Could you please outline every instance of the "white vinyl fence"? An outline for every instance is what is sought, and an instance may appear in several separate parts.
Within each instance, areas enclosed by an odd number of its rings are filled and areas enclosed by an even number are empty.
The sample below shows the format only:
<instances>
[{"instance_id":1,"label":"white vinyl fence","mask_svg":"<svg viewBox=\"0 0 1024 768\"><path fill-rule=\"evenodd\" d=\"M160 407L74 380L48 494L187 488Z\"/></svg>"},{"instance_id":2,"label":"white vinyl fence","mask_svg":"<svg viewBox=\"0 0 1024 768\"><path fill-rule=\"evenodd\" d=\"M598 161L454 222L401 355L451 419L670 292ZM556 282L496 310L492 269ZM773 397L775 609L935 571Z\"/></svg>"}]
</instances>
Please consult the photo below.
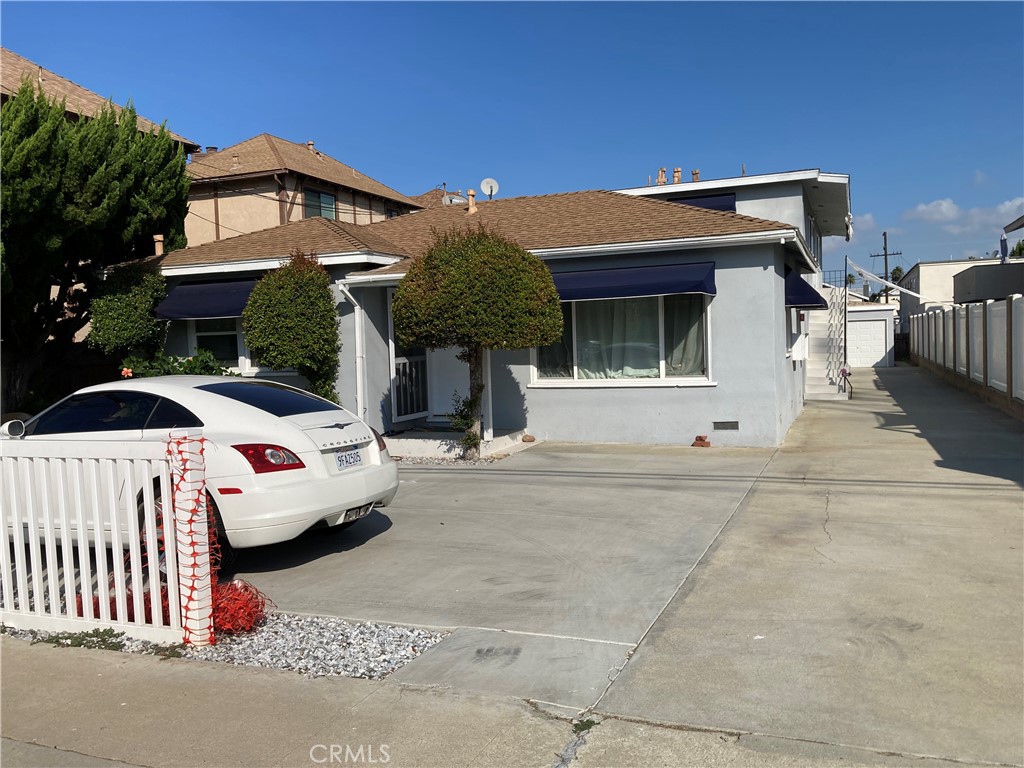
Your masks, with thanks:
<instances>
[{"instance_id":1,"label":"white vinyl fence","mask_svg":"<svg viewBox=\"0 0 1024 768\"><path fill-rule=\"evenodd\" d=\"M910 346L911 354L979 384L1024 402L1024 296L1015 294L1002 301L988 301L937 309L910 317Z\"/></svg>"},{"instance_id":2,"label":"white vinyl fence","mask_svg":"<svg viewBox=\"0 0 1024 768\"><path fill-rule=\"evenodd\" d=\"M208 644L212 639L211 577L206 518L205 472L202 462L202 437L195 431L173 435L168 443L29 439L0 440L0 522L7 533L7 545L0 548L0 622L14 628L74 632L109 627L135 637L158 642ZM173 505L160 502L172 498Z\"/></svg>"}]
</instances>

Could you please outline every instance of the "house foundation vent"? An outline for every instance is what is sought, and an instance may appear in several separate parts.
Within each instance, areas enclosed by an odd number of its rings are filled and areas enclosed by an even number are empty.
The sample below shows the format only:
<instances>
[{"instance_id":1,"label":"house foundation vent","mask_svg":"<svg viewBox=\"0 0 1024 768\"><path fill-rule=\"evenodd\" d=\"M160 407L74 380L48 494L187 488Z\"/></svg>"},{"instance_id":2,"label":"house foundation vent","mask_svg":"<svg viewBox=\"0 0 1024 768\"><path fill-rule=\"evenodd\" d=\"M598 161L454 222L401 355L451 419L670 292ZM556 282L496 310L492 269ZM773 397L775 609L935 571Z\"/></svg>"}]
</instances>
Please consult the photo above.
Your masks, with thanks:
<instances>
[{"instance_id":1,"label":"house foundation vent","mask_svg":"<svg viewBox=\"0 0 1024 768\"><path fill-rule=\"evenodd\" d=\"M715 421L712 428L716 431L735 431L739 430L739 421Z\"/></svg>"}]
</instances>

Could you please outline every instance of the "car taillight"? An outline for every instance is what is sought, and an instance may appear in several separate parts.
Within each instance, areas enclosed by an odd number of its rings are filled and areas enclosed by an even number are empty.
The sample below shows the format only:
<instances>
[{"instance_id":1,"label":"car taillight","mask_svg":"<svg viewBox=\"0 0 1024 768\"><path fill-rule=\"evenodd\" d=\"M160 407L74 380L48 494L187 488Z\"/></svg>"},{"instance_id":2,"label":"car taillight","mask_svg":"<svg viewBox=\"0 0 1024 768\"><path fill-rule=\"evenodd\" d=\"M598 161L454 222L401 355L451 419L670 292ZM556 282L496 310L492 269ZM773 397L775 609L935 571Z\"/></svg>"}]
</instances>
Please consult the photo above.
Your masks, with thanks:
<instances>
[{"instance_id":1,"label":"car taillight","mask_svg":"<svg viewBox=\"0 0 1024 768\"><path fill-rule=\"evenodd\" d=\"M240 452L250 464L256 474L301 468L305 467L304 463L292 452L282 446L270 444L243 444L231 446Z\"/></svg>"},{"instance_id":2,"label":"car taillight","mask_svg":"<svg viewBox=\"0 0 1024 768\"><path fill-rule=\"evenodd\" d=\"M376 439L377 446L381 452L385 452L387 449L387 445L382 435L375 429L371 427L371 431L372 431Z\"/></svg>"}]
</instances>

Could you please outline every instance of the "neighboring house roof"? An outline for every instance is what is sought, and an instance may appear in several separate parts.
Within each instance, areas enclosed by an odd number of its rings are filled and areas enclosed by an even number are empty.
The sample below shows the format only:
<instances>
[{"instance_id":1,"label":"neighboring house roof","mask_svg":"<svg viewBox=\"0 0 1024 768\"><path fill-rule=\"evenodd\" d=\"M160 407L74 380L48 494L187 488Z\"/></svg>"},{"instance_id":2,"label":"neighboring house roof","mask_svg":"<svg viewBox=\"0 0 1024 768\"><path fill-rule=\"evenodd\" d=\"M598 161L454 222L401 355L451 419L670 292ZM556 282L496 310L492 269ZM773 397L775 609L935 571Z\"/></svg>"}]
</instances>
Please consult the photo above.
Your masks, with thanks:
<instances>
[{"instance_id":1,"label":"neighboring house roof","mask_svg":"<svg viewBox=\"0 0 1024 768\"><path fill-rule=\"evenodd\" d=\"M28 79L49 98L64 101L66 112L76 116L94 117L105 107L111 107L118 115L123 111L121 107L85 88L40 66L5 48L0 48L0 97L5 101L16 93L24 80ZM198 149L199 145L171 131L166 131L174 140L184 145L186 153ZM146 133L158 131L160 126L141 116L137 116L137 126Z\"/></svg>"},{"instance_id":2,"label":"neighboring house roof","mask_svg":"<svg viewBox=\"0 0 1024 768\"><path fill-rule=\"evenodd\" d=\"M305 252L313 252L322 257L334 255L370 253L383 256L402 256L391 243L379 235L368 231L366 225L358 225L317 217L297 221L271 228L178 250L149 259L164 271L183 268L234 265L251 269L264 269L278 265L272 262L286 260L294 249ZM382 259L376 263L388 263L394 259Z\"/></svg>"},{"instance_id":3,"label":"neighboring house roof","mask_svg":"<svg viewBox=\"0 0 1024 768\"><path fill-rule=\"evenodd\" d=\"M411 199L423 208L435 208L444 206L443 200L446 194L444 190L439 187L419 195L411 196Z\"/></svg>"},{"instance_id":4,"label":"neighboring house roof","mask_svg":"<svg viewBox=\"0 0 1024 768\"><path fill-rule=\"evenodd\" d=\"M250 139L215 152L194 156L188 167L188 173L196 183L228 180L234 177L246 177L285 172L292 172L414 207L422 207L410 198L315 149L311 143L299 144L264 133Z\"/></svg>"},{"instance_id":5,"label":"neighboring house roof","mask_svg":"<svg viewBox=\"0 0 1024 768\"><path fill-rule=\"evenodd\" d=\"M792 225L728 212L716 211L605 191L597 190L477 202L477 213L469 214L465 205L428 209L374 224L363 225L363 229L387 239L396 245L398 251L415 257L423 254L432 242L434 231L460 226L483 224L494 228L529 251L714 237L795 230ZM402 273L408 268L404 263L378 270L374 274Z\"/></svg>"}]
</instances>

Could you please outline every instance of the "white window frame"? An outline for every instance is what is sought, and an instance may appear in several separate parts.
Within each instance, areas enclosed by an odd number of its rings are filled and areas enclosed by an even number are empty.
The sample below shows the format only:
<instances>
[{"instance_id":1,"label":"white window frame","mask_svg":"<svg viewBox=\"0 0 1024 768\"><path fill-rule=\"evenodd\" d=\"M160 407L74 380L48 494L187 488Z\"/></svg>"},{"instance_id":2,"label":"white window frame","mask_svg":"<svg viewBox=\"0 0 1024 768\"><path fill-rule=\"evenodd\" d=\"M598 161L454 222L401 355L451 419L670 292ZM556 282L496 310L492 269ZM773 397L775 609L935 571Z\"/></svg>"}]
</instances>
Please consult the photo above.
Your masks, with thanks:
<instances>
[{"instance_id":1,"label":"white window frame","mask_svg":"<svg viewBox=\"0 0 1024 768\"><path fill-rule=\"evenodd\" d=\"M389 358L391 418L392 423L404 422L426 417L430 415L429 383L430 379L430 356L424 353L424 367L425 383L424 400L425 410L401 416L397 416L398 406L396 394L397 362L396 347L392 308L393 300L396 288L389 288L387 292L388 338Z\"/></svg>"},{"instance_id":2,"label":"white window frame","mask_svg":"<svg viewBox=\"0 0 1024 768\"><path fill-rule=\"evenodd\" d=\"M297 371L293 368L278 370L263 368L253 362L251 355L246 343L242 326L242 317L234 318L235 324L235 331L239 353L238 362L233 366L227 366L230 372L239 374L244 377L254 377L261 374L288 375L298 375ZM199 351L198 340L200 336L211 335L226 335L230 332L202 332L196 330L196 320L190 319L187 323L188 342L191 356ZM214 319L233 319L231 318L210 318Z\"/></svg>"},{"instance_id":3,"label":"white window frame","mask_svg":"<svg viewBox=\"0 0 1024 768\"><path fill-rule=\"evenodd\" d=\"M615 379L579 379L576 353L577 339L576 304L583 300L564 302L570 304L572 323L572 378L545 378L540 376L538 347L531 348L531 380L527 388L549 388L553 389L568 388L577 389L600 388L673 388L712 387L718 384L712 377L713 363L711 335L712 303L707 295L702 295L704 299L704 319L703 328L706 372L704 376L666 377L664 323L664 295L658 295L660 364L659 365L659 378Z\"/></svg>"}]
</instances>

